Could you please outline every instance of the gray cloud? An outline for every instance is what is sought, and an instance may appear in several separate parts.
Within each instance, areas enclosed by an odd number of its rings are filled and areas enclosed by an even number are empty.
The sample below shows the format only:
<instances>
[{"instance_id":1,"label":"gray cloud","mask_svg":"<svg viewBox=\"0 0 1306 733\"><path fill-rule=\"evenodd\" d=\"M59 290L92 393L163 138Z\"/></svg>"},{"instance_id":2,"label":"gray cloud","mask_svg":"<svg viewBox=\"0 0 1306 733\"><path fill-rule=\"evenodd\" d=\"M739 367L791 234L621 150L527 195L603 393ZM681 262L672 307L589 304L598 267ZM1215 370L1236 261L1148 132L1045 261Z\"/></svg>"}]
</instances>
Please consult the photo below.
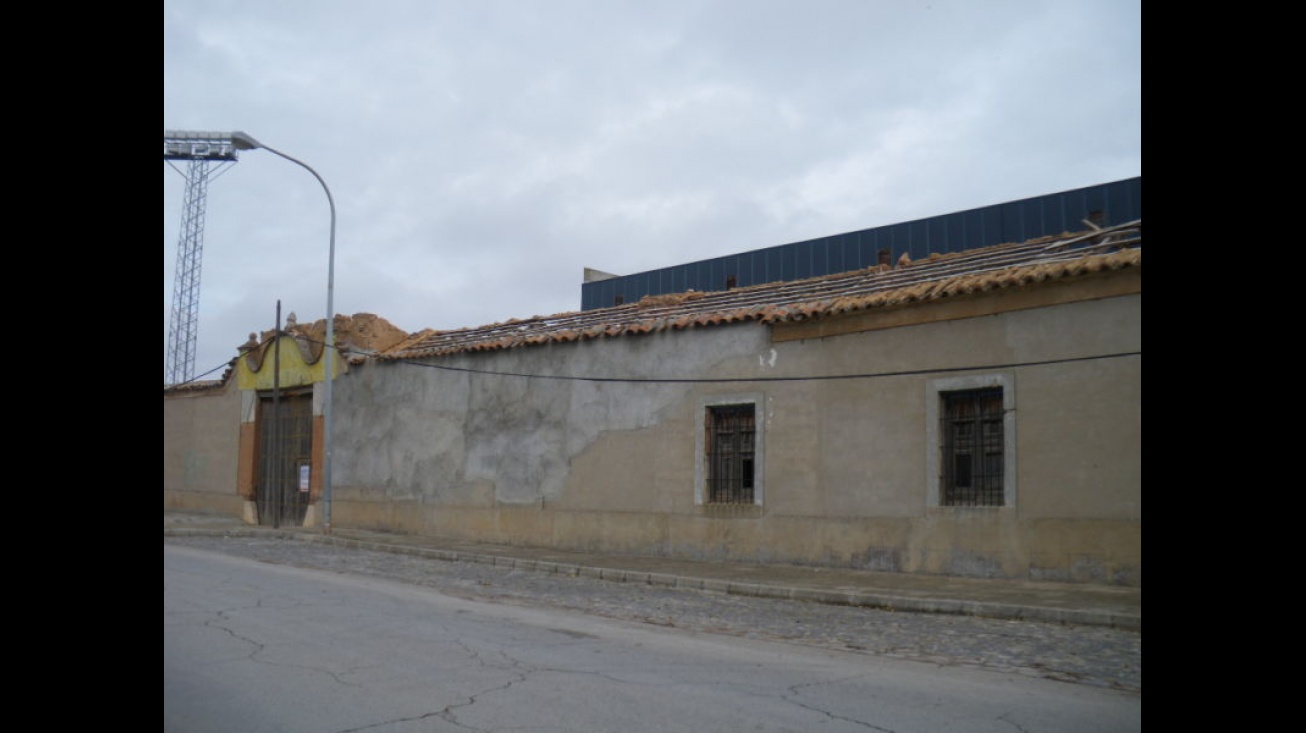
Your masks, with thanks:
<instances>
[{"instance_id":1,"label":"gray cloud","mask_svg":"<svg viewBox=\"0 0 1306 733\"><path fill-rule=\"evenodd\" d=\"M165 129L242 130L314 167L329 184L338 207L335 310L378 313L405 330L462 327L579 308L582 267L626 273L1125 178L1141 174L1141 11L1139 1L1099 1L664 0L654 3L601 0L375 0L371 2L165 0ZM271 327L278 298L303 321L324 316L329 212L321 189L308 173L264 151L247 151L211 184L207 201L197 370L224 364L250 331ZM165 164L165 340L185 178Z\"/></svg>"}]
</instances>

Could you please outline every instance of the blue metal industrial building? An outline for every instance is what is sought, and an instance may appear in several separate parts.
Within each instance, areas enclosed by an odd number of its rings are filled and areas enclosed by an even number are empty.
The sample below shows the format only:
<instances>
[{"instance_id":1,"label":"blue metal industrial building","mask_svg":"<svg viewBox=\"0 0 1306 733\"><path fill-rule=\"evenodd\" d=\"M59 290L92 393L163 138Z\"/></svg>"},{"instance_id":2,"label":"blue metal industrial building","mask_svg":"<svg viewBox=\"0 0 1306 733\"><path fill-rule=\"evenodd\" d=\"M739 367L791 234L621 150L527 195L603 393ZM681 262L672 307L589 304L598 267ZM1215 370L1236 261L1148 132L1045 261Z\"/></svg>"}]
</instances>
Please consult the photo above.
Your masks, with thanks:
<instances>
[{"instance_id":1,"label":"blue metal industrial building","mask_svg":"<svg viewBox=\"0 0 1306 733\"><path fill-rule=\"evenodd\" d=\"M1141 219L1141 176L1133 178L921 219L771 247L634 274L586 282L582 286L582 311L635 302L646 296L688 291L715 291L779 281L791 281L896 262L905 253L912 259L924 259L932 253L942 254L1088 229L1086 222L1105 227Z\"/></svg>"}]
</instances>

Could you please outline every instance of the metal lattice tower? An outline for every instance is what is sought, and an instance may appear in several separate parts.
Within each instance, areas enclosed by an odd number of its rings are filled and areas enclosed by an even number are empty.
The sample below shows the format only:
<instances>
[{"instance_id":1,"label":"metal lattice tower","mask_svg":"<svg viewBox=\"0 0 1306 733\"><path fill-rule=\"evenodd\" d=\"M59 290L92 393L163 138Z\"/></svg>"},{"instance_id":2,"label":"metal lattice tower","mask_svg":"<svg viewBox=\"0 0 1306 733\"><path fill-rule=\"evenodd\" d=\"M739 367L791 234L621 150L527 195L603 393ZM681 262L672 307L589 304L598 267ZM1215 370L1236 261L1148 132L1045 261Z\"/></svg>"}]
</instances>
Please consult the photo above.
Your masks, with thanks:
<instances>
[{"instance_id":1,"label":"metal lattice tower","mask_svg":"<svg viewBox=\"0 0 1306 733\"><path fill-rule=\"evenodd\" d=\"M165 161L178 160L190 161L185 174L187 180L177 254L174 287L165 353L165 386L190 381L194 377L198 324L200 287L206 199L209 181L217 168L237 160L228 135L220 133L165 132Z\"/></svg>"},{"instance_id":2,"label":"metal lattice tower","mask_svg":"<svg viewBox=\"0 0 1306 733\"><path fill-rule=\"evenodd\" d=\"M194 378L195 351L197 340L199 301L206 197L210 168L208 162L196 160L189 163L183 213L177 252L174 286L165 358L165 384L177 384Z\"/></svg>"}]
</instances>

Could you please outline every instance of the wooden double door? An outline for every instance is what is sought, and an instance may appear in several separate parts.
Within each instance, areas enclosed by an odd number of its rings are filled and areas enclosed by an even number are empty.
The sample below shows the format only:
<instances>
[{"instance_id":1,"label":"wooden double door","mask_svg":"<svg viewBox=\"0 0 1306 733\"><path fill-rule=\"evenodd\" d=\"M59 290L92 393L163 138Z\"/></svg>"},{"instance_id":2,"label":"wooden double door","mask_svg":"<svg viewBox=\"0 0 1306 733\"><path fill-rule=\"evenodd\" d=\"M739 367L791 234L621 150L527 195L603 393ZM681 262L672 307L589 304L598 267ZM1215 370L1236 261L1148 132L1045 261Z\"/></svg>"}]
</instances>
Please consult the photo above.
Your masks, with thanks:
<instances>
[{"instance_id":1,"label":"wooden double door","mask_svg":"<svg viewBox=\"0 0 1306 733\"><path fill-rule=\"evenodd\" d=\"M258 524L274 526L302 526L310 500L313 416L312 411L312 389L295 392L283 392L278 395L260 395L259 414L259 477L257 489Z\"/></svg>"}]
</instances>

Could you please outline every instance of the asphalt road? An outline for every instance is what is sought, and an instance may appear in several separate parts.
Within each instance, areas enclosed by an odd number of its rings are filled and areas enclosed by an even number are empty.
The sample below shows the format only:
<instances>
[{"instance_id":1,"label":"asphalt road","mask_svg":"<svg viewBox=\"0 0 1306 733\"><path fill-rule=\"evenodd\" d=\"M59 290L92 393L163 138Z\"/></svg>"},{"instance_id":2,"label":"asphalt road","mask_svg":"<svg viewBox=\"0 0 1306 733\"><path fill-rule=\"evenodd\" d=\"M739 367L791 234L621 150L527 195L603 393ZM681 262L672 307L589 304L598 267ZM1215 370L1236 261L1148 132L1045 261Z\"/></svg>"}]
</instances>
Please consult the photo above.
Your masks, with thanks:
<instances>
[{"instance_id":1,"label":"asphalt road","mask_svg":"<svg viewBox=\"0 0 1306 733\"><path fill-rule=\"evenodd\" d=\"M901 614L620 584L267 539L165 539L165 731L203 733L207 731L672 731L1125 731L1141 729L1141 695L1102 684L1068 684L1010 660L1031 649L1033 636L987 631L967 644L960 641L981 631L958 618ZM961 647L1009 644L1020 637L1007 662L978 662ZM829 611L864 617L840 633ZM917 636L915 650L898 645Z\"/></svg>"},{"instance_id":2,"label":"asphalt road","mask_svg":"<svg viewBox=\"0 0 1306 733\"><path fill-rule=\"evenodd\" d=\"M375 577L431 588L463 598L527 606L567 609L595 616L729 636L772 640L950 666L969 666L1141 694L1141 632L1107 628L892 611L723 594L517 570L480 563L449 562L388 553L272 538L230 537L165 537L165 545L189 546L255 559L263 562Z\"/></svg>"}]
</instances>

